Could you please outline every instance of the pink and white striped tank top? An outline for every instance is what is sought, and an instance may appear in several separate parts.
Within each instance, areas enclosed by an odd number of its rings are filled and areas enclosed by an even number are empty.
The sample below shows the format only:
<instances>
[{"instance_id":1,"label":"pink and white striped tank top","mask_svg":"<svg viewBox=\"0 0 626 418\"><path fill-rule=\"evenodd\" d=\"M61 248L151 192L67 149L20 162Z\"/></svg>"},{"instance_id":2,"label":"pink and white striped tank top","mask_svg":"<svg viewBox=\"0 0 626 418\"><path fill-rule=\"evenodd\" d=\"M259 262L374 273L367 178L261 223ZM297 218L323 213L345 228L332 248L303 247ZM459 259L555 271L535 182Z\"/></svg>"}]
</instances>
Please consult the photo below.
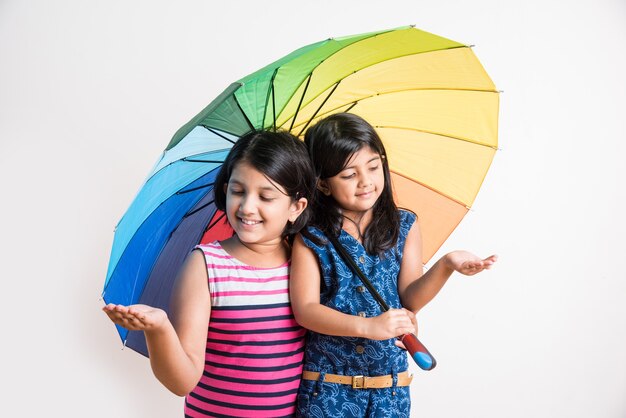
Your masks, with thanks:
<instances>
[{"instance_id":1,"label":"pink and white striped tank top","mask_svg":"<svg viewBox=\"0 0 626 418\"><path fill-rule=\"evenodd\" d=\"M288 286L289 262L275 268L257 268L246 265L226 253L218 242L196 246L204 252L207 265L212 305L207 341L204 372L196 388L185 399L185 417L281 417L294 415L296 396L301 377L305 330L296 323L289 303Z\"/></svg>"}]
</instances>

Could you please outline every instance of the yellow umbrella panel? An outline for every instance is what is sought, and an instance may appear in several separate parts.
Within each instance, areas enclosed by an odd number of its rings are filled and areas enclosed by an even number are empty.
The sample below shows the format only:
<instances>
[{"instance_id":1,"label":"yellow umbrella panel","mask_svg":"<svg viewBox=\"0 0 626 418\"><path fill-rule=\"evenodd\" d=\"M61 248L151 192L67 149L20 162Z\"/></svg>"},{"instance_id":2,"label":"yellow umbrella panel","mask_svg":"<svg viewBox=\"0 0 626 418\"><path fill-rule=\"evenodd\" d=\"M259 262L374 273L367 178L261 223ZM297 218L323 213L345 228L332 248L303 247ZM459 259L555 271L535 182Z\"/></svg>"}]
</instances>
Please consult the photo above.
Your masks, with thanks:
<instances>
[{"instance_id":1,"label":"yellow umbrella panel","mask_svg":"<svg viewBox=\"0 0 626 418\"><path fill-rule=\"evenodd\" d=\"M498 91L470 47L440 38L414 28L405 28L361 40L327 58L314 69L276 117L277 126L300 136L318 120L333 113L349 111L364 118L376 128L385 145L392 173L394 190L398 206L413 210L419 217L423 236L424 262L428 261L458 224L473 203L497 149Z\"/></svg>"}]
</instances>

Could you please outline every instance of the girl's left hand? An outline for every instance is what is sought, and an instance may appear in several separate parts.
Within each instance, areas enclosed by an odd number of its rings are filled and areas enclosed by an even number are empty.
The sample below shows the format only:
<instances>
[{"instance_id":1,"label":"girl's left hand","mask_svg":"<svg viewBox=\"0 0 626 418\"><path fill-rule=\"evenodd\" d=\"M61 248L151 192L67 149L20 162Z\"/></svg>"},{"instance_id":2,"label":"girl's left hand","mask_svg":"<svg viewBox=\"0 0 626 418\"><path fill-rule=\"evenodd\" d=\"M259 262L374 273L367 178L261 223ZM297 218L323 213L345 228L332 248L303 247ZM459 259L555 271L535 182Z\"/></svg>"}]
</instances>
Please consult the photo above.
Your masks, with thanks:
<instances>
[{"instance_id":1,"label":"girl's left hand","mask_svg":"<svg viewBox=\"0 0 626 418\"><path fill-rule=\"evenodd\" d=\"M415 331L414 329L414 333L417 337L418 333L418 326L416 317L414 313L410 311L405 308L401 308L404 310L408 313L412 323L414 325ZM406 351L406 348L403 343L400 339L396 339L395 341L395 345L401 349Z\"/></svg>"},{"instance_id":2,"label":"girl's left hand","mask_svg":"<svg viewBox=\"0 0 626 418\"><path fill-rule=\"evenodd\" d=\"M109 304L101 308L114 323L132 331L151 331L161 329L167 320L167 315L164 310L141 304L127 306L121 305Z\"/></svg>"},{"instance_id":3,"label":"girl's left hand","mask_svg":"<svg viewBox=\"0 0 626 418\"><path fill-rule=\"evenodd\" d=\"M498 259L497 255L492 255L484 259L482 259L471 253L462 250L460 251L454 251L445 255L445 262L448 267L462 274L470 276L478 273L486 269L490 269L497 260Z\"/></svg>"}]
</instances>

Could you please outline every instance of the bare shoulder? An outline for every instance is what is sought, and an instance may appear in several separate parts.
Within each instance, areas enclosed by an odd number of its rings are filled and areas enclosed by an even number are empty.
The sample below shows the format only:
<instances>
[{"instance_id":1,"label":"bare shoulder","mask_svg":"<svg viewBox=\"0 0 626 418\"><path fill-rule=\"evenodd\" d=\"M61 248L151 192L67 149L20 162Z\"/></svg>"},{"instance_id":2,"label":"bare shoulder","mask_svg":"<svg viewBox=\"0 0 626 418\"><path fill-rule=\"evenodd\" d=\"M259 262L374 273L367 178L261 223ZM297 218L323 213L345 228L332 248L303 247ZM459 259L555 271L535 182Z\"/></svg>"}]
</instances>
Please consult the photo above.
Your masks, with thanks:
<instances>
[{"instance_id":1,"label":"bare shoulder","mask_svg":"<svg viewBox=\"0 0 626 418\"><path fill-rule=\"evenodd\" d=\"M318 276L320 270L316 256L312 249L305 244L303 239L299 234L295 239L292 247L291 258L291 265L290 276L297 280L300 278L307 279L313 276Z\"/></svg>"},{"instance_id":2,"label":"bare shoulder","mask_svg":"<svg viewBox=\"0 0 626 418\"><path fill-rule=\"evenodd\" d=\"M196 273L194 274L203 273L206 278L207 273L206 266L207 268L207 263L204 252L200 248L196 248L188 255L183 266L183 271L189 271L189 273Z\"/></svg>"},{"instance_id":3,"label":"bare shoulder","mask_svg":"<svg viewBox=\"0 0 626 418\"><path fill-rule=\"evenodd\" d=\"M302 237L300 234L297 234L294 239L294 241L292 245L292 252L298 250L296 251L301 251L304 249L308 249L308 247L306 246Z\"/></svg>"},{"instance_id":4,"label":"bare shoulder","mask_svg":"<svg viewBox=\"0 0 626 418\"><path fill-rule=\"evenodd\" d=\"M171 307L172 321L177 331L185 330L195 325L202 326L206 325L210 312L210 293L208 280L208 276L204 254L201 250L194 250L188 255L178 276L172 298L171 303Z\"/></svg>"},{"instance_id":5,"label":"bare shoulder","mask_svg":"<svg viewBox=\"0 0 626 418\"><path fill-rule=\"evenodd\" d=\"M421 231L418 219L415 219L408 232L406 239L405 247L411 248L416 245L421 246L422 240Z\"/></svg>"},{"instance_id":6,"label":"bare shoulder","mask_svg":"<svg viewBox=\"0 0 626 418\"><path fill-rule=\"evenodd\" d=\"M310 302L319 303L320 275L321 271L314 252L305 243L299 234L294 241L292 248L292 252L290 272L290 296L293 310L297 318L307 313L303 309Z\"/></svg>"},{"instance_id":7,"label":"bare shoulder","mask_svg":"<svg viewBox=\"0 0 626 418\"><path fill-rule=\"evenodd\" d=\"M418 279L423 275L422 252L422 243L421 232L417 218L408 232L403 250L400 270L398 282L398 289L402 298L402 296L407 288L414 280Z\"/></svg>"},{"instance_id":8,"label":"bare shoulder","mask_svg":"<svg viewBox=\"0 0 626 418\"><path fill-rule=\"evenodd\" d=\"M294 240L291 251L292 264L297 264L304 261L315 261L315 255L312 249L307 246L304 242L302 237L299 233Z\"/></svg>"},{"instance_id":9,"label":"bare shoulder","mask_svg":"<svg viewBox=\"0 0 626 418\"><path fill-rule=\"evenodd\" d=\"M199 249L194 249L187 257L178 276L177 283L177 292L189 293L208 291L208 276L206 260L203 251Z\"/></svg>"}]
</instances>

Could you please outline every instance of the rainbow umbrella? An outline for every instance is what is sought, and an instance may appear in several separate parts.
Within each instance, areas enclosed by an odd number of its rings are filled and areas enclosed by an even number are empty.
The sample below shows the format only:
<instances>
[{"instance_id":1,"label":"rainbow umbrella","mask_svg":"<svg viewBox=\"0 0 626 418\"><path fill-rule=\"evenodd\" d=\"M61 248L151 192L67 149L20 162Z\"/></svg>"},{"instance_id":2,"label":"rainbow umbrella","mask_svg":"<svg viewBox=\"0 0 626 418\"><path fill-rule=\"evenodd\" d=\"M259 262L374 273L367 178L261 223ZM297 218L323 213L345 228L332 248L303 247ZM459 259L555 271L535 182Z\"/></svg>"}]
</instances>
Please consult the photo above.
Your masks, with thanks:
<instances>
[{"instance_id":1,"label":"rainbow umbrella","mask_svg":"<svg viewBox=\"0 0 626 418\"><path fill-rule=\"evenodd\" d=\"M232 232L213 202L213 182L222 162L232 145L239 137L253 129L282 129L302 137L307 128L321 118L337 112L350 112L362 116L376 128L387 149L396 199L399 206L411 209L419 215L423 238L424 263L429 260L455 228L472 205L497 149L498 91L471 49L466 45L411 27L325 40L302 48L232 84L195 117L177 131L116 228L103 294L105 303L127 304L142 303L167 309L174 279L185 257L196 244L230 236ZM117 327L121 338L132 349L147 355L143 334Z\"/></svg>"}]
</instances>

